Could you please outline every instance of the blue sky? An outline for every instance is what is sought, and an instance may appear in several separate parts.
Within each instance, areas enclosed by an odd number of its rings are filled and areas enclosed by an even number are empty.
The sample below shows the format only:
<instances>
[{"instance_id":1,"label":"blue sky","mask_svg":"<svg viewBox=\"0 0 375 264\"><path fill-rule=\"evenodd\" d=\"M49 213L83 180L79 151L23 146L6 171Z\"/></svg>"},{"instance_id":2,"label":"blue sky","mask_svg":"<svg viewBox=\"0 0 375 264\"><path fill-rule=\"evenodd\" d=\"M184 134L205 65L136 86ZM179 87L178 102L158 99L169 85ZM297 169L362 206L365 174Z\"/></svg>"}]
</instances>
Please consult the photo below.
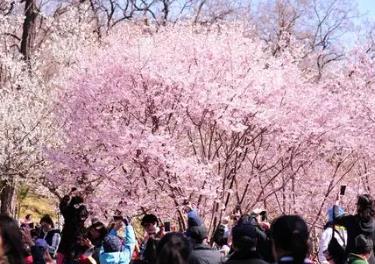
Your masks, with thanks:
<instances>
[{"instance_id":1,"label":"blue sky","mask_svg":"<svg viewBox=\"0 0 375 264\"><path fill-rule=\"evenodd\" d=\"M359 11L363 14L367 15L371 20L375 20L375 0L356 0L358 4Z\"/></svg>"}]
</instances>

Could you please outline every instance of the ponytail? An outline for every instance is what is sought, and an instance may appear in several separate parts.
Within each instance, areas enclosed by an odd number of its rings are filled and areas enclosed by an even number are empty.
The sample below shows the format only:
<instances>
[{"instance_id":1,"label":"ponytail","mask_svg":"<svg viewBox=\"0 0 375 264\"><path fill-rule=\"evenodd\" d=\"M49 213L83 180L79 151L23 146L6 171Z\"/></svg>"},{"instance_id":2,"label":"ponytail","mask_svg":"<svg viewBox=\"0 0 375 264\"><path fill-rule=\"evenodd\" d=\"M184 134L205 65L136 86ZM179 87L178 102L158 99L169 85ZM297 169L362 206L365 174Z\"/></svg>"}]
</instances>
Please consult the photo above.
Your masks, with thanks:
<instances>
[{"instance_id":1,"label":"ponytail","mask_svg":"<svg viewBox=\"0 0 375 264\"><path fill-rule=\"evenodd\" d=\"M292 252L291 255L294 259L294 263L299 264L303 264L306 257L308 253L308 245L304 239L299 235L301 234L294 234L294 232L292 236L291 247Z\"/></svg>"}]
</instances>

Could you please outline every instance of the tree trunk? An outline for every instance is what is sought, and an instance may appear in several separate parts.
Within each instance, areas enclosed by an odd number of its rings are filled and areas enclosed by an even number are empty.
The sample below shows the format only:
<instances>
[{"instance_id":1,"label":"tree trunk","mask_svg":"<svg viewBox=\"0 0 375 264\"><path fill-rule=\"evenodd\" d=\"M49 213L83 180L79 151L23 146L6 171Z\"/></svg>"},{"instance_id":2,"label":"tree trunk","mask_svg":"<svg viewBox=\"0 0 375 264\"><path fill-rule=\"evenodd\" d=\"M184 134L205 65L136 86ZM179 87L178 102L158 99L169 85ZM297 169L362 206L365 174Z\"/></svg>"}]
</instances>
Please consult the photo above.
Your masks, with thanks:
<instances>
[{"instance_id":1,"label":"tree trunk","mask_svg":"<svg viewBox=\"0 0 375 264\"><path fill-rule=\"evenodd\" d=\"M0 196L1 203L0 212L2 214L6 214L10 216L13 216L15 213L15 197L16 199L15 184L12 182L6 182L5 185L2 190Z\"/></svg>"},{"instance_id":2,"label":"tree trunk","mask_svg":"<svg viewBox=\"0 0 375 264\"><path fill-rule=\"evenodd\" d=\"M35 25L37 14L37 10L35 0L23 0L25 3L25 9L24 13L25 17L23 25L23 30L21 42L21 48L20 50L23 55L25 60L29 60L31 56L31 51L33 43L33 41L35 33Z\"/></svg>"}]
</instances>

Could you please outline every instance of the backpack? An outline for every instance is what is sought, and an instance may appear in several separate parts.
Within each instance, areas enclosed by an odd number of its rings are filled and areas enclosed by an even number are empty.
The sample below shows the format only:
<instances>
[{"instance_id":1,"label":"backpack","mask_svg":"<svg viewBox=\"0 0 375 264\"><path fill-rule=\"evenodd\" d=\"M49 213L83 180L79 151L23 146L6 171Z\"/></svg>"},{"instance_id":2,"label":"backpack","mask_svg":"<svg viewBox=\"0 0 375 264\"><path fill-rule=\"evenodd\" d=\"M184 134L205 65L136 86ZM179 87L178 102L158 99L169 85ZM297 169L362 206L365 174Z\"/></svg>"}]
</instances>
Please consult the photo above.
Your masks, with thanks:
<instances>
[{"instance_id":1,"label":"backpack","mask_svg":"<svg viewBox=\"0 0 375 264\"><path fill-rule=\"evenodd\" d=\"M335 227L333 224L332 229L332 237L328 245L328 251L329 255L333 258L335 264L342 264L346 263L346 245L347 241L345 241L345 239ZM344 243L344 245L342 245L338 242L336 237L335 236L336 233Z\"/></svg>"}]
</instances>

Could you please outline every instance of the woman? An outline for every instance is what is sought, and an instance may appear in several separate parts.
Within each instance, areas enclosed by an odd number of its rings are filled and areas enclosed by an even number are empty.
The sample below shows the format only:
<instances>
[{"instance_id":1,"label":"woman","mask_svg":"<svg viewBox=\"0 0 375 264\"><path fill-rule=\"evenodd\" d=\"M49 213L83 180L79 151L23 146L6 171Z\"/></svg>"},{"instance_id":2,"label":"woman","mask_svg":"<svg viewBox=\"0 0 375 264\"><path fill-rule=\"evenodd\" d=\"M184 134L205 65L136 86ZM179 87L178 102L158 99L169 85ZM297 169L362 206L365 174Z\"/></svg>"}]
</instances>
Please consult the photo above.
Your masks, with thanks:
<instances>
[{"instance_id":1,"label":"woman","mask_svg":"<svg viewBox=\"0 0 375 264\"><path fill-rule=\"evenodd\" d=\"M300 216L294 215L285 215L276 219L271 226L271 232L273 252L275 258L279 264L298 264L313 263L307 258L309 251L309 243L308 245L309 233L308 228L304 220Z\"/></svg>"},{"instance_id":2,"label":"woman","mask_svg":"<svg viewBox=\"0 0 375 264\"><path fill-rule=\"evenodd\" d=\"M17 224L17 222L10 217L6 215L0 215L0 254L0 262L7 264L24 264L24 253L25 253L22 241L22 234Z\"/></svg>"},{"instance_id":3,"label":"woman","mask_svg":"<svg viewBox=\"0 0 375 264\"><path fill-rule=\"evenodd\" d=\"M168 233L161 239L157 247L157 259L156 264L187 264L192 250L191 246L187 238L183 234L179 233Z\"/></svg>"},{"instance_id":4,"label":"woman","mask_svg":"<svg viewBox=\"0 0 375 264\"><path fill-rule=\"evenodd\" d=\"M95 259L98 264L99 262L99 255L100 249L103 243L103 241L107 233L107 231L106 226L102 223L98 221L91 225L88 229L88 238L94 247L94 251L92 257Z\"/></svg>"}]
</instances>

